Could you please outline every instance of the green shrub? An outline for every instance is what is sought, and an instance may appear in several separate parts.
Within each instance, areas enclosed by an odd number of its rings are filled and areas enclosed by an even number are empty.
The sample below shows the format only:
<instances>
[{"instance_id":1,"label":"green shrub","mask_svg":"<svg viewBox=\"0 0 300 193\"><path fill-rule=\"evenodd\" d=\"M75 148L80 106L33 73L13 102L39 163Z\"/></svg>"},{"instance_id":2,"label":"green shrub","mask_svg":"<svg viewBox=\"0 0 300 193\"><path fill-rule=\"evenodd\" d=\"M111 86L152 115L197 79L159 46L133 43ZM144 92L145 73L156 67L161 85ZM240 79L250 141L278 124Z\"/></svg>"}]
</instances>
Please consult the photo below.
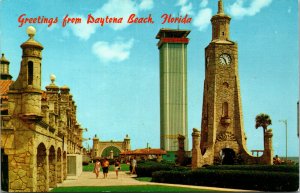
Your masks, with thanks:
<instances>
[{"instance_id":1,"label":"green shrub","mask_svg":"<svg viewBox=\"0 0 300 193\"><path fill-rule=\"evenodd\" d=\"M152 172L156 171L160 171L162 170L167 171L172 170L172 166L164 164L151 164L153 165L147 164L139 164L136 169L137 176L140 177L150 177L152 176Z\"/></svg>"},{"instance_id":2,"label":"green shrub","mask_svg":"<svg viewBox=\"0 0 300 193\"><path fill-rule=\"evenodd\" d=\"M89 161L82 161L82 165L85 165L83 166L88 165L89 165Z\"/></svg>"},{"instance_id":3,"label":"green shrub","mask_svg":"<svg viewBox=\"0 0 300 193\"><path fill-rule=\"evenodd\" d=\"M294 191L298 190L299 186L299 173L275 172L266 171L244 170L245 171L237 170L221 170L207 169L203 168L193 171L163 171L153 172L152 177L152 181L157 182L194 185L211 186L229 188L233 188L253 190L268 191Z\"/></svg>"},{"instance_id":4,"label":"green shrub","mask_svg":"<svg viewBox=\"0 0 300 193\"><path fill-rule=\"evenodd\" d=\"M286 172L290 172L299 173L299 166L295 165L214 165L210 166L207 166L206 169L223 170L239 170L264 171L271 171Z\"/></svg>"}]
</instances>

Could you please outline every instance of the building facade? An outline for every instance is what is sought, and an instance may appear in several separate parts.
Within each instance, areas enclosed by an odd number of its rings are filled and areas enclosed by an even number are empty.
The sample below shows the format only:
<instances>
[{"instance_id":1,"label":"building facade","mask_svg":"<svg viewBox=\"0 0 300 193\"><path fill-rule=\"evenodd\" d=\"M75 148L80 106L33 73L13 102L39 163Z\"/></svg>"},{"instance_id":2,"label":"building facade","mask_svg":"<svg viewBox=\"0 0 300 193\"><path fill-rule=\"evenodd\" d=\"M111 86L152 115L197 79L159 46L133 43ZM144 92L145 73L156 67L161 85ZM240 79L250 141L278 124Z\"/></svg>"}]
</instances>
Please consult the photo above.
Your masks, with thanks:
<instances>
[{"instance_id":1,"label":"building facade","mask_svg":"<svg viewBox=\"0 0 300 193\"><path fill-rule=\"evenodd\" d=\"M26 30L30 38L21 45L22 51L22 57L19 75L15 81L10 80L9 71L9 62L2 54L1 63L1 75L4 71L5 77L1 76L1 150L1 184L2 190L13 192L42 192L47 191L63 181L70 175L78 175L82 169L82 163L80 157L82 149L82 129L78 123L76 117L76 106L69 89L67 86L59 87L54 84L55 76L51 76L52 83L43 91L41 87L42 59L42 54L43 46L34 39L35 29L31 26Z\"/></svg>"},{"instance_id":2,"label":"building facade","mask_svg":"<svg viewBox=\"0 0 300 193\"><path fill-rule=\"evenodd\" d=\"M225 164L233 164L235 160L242 160L246 163L262 163L271 164L272 160L272 143L271 139L272 135L271 131L266 132L265 139L265 148L262 157L257 158L248 154L246 147L246 136L244 131L240 89L240 85L238 69L238 47L236 42L230 40L230 17L224 13L222 0L218 1L218 13L211 18L212 28L212 40L205 49L205 72L204 89L202 113L201 132L201 138L200 145L197 138L200 137L200 132L194 128L193 137L193 156L199 158L193 160L195 165L210 164L218 162Z\"/></svg>"},{"instance_id":3,"label":"building facade","mask_svg":"<svg viewBox=\"0 0 300 193\"><path fill-rule=\"evenodd\" d=\"M133 151L127 150L129 151L123 151L121 152L119 157L122 163L124 163L128 162L133 158L134 158L138 161L143 160L154 160L158 162L159 162L163 160L163 155L165 155L168 153L164 150L155 148L149 148L148 146L148 148L132 150Z\"/></svg>"},{"instance_id":4,"label":"building facade","mask_svg":"<svg viewBox=\"0 0 300 193\"><path fill-rule=\"evenodd\" d=\"M95 134L95 136L93 139L93 147L91 150L91 158L94 159L105 158L105 157L110 159L117 158L118 158L121 152L125 151L129 151L131 150L130 139L128 135L127 134L123 141L112 141L114 140L106 141L101 141Z\"/></svg>"},{"instance_id":5,"label":"building facade","mask_svg":"<svg viewBox=\"0 0 300 193\"><path fill-rule=\"evenodd\" d=\"M157 45L159 50L160 60L160 148L169 151L177 151L178 145L177 138L179 134L184 136L188 139L188 130L187 107L187 47L189 40L187 37L190 32L189 30L161 29L155 37L160 40ZM187 139L185 145L185 150L188 150L188 141Z\"/></svg>"}]
</instances>

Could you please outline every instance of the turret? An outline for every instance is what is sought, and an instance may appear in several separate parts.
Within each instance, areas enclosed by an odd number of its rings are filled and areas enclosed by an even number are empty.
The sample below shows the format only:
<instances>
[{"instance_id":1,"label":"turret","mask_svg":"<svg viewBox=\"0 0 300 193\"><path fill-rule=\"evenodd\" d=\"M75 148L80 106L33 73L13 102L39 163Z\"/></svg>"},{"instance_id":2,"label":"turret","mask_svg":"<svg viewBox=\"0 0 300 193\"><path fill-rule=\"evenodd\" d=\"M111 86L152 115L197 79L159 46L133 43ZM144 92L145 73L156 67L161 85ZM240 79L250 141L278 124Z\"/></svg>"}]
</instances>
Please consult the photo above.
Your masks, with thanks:
<instances>
[{"instance_id":1,"label":"turret","mask_svg":"<svg viewBox=\"0 0 300 193\"><path fill-rule=\"evenodd\" d=\"M29 35L29 39L21 45L22 51L23 51L20 71L17 80L11 85L8 93L9 97L9 114L16 114L21 115L25 118L32 119L41 118L41 98L42 94L41 85L41 67L42 55L43 46L38 42L34 40L34 36L36 32L35 28L30 25L27 29L27 34ZM22 104L20 105L14 105L16 104Z\"/></svg>"},{"instance_id":2,"label":"turret","mask_svg":"<svg viewBox=\"0 0 300 193\"><path fill-rule=\"evenodd\" d=\"M11 80L12 78L12 77L9 72L9 66L10 62L5 58L4 53L2 53L2 57L0 59L0 66L1 64L0 68L1 80Z\"/></svg>"},{"instance_id":3,"label":"turret","mask_svg":"<svg viewBox=\"0 0 300 193\"><path fill-rule=\"evenodd\" d=\"M98 153L98 149L99 139L95 133L95 135L93 139L93 153L92 157L97 157Z\"/></svg>"},{"instance_id":4,"label":"turret","mask_svg":"<svg viewBox=\"0 0 300 193\"><path fill-rule=\"evenodd\" d=\"M56 117L58 114L58 108L59 88L55 83L56 76L53 74L51 74L50 77L51 82L47 87L46 85L46 90L49 106L49 113L50 125L55 126L56 122Z\"/></svg>"},{"instance_id":5,"label":"turret","mask_svg":"<svg viewBox=\"0 0 300 193\"><path fill-rule=\"evenodd\" d=\"M131 149L130 143L130 139L128 135L128 133L124 139L125 150L127 151Z\"/></svg>"},{"instance_id":6,"label":"turret","mask_svg":"<svg viewBox=\"0 0 300 193\"><path fill-rule=\"evenodd\" d=\"M212 28L212 41L217 40L230 40L230 22L231 18L227 15L224 13L223 2L222 0L219 0L218 5L218 13L211 18Z\"/></svg>"}]
</instances>

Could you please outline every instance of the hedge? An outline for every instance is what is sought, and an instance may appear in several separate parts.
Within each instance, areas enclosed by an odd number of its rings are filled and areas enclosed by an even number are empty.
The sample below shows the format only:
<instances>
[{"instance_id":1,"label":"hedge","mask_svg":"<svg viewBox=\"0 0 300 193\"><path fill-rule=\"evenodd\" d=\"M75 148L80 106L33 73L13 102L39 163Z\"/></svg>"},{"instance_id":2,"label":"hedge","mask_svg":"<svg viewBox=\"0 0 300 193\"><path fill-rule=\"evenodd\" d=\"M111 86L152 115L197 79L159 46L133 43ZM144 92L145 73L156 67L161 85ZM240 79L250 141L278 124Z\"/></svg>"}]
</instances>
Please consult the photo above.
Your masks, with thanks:
<instances>
[{"instance_id":1,"label":"hedge","mask_svg":"<svg viewBox=\"0 0 300 193\"><path fill-rule=\"evenodd\" d=\"M249 190L272 191L297 191L299 187L299 173L276 172L248 170L244 171L240 170L221 170L207 169L203 168L193 171L163 171L153 172L152 177L152 181L155 182L167 183L182 184L195 185L208 186L228 188L233 188Z\"/></svg>"},{"instance_id":2,"label":"hedge","mask_svg":"<svg viewBox=\"0 0 300 193\"><path fill-rule=\"evenodd\" d=\"M149 161L148 162L140 163L138 163L136 170L137 176L140 177L151 177L153 172L158 171L172 171L170 170L177 171L181 171L192 170L189 168L185 167L175 166L175 164L166 163L162 163Z\"/></svg>"},{"instance_id":3,"label":"hedge","mask_svg":"<svg viewBox=\"0 0 300 193\"><path fill-rule=\"evenodd\" d=\"M299 166L295 165L210 165L212 166L207 166L206 169L223 170L243 170L268 171L288 172L300 173L299 172Z\"/></svg>"}]
</instances>

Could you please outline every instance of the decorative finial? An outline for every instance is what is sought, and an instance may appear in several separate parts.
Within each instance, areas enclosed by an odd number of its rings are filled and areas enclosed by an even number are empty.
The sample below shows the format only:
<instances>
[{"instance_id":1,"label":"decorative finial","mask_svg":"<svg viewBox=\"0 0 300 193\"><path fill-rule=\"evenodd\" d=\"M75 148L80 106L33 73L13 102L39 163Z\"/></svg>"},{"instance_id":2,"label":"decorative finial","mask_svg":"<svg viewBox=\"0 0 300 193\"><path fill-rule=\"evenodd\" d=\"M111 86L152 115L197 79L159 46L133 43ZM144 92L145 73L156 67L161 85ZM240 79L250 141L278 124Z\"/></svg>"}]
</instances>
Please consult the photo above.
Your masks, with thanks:
<instances>
[{"instance_id":1,"label":"decorative finial","mask_svg":"<svg viewBox=\"0 0 300 193\"><path fill-rule=\"evenodd\" d=\"M218 2L218 14L224 14L223 3L223 2L224 1L220 0Z\"/></svg>"},{"instance_id":2,"label":"decorative finial","mask_svg":"<svg viewBox=\"0 0 300 193\"><path fill-rule=\"evenodd\" d=\"M32 26L29 26L26 31L30 38L31 40L33 38L36 33L36 29Z\"/></svg>"},{"instance_id":3,"label":"decorative finial","mask_svg":"<svg viewBox=\"0 0 300 193\"><path fill-rule=\"evenodd\" d=\"M53 85L54 83L54 82L56 78L57 77L53 74L50 75L50 79L52 83Z\"/></svg>"}]
</instances>

